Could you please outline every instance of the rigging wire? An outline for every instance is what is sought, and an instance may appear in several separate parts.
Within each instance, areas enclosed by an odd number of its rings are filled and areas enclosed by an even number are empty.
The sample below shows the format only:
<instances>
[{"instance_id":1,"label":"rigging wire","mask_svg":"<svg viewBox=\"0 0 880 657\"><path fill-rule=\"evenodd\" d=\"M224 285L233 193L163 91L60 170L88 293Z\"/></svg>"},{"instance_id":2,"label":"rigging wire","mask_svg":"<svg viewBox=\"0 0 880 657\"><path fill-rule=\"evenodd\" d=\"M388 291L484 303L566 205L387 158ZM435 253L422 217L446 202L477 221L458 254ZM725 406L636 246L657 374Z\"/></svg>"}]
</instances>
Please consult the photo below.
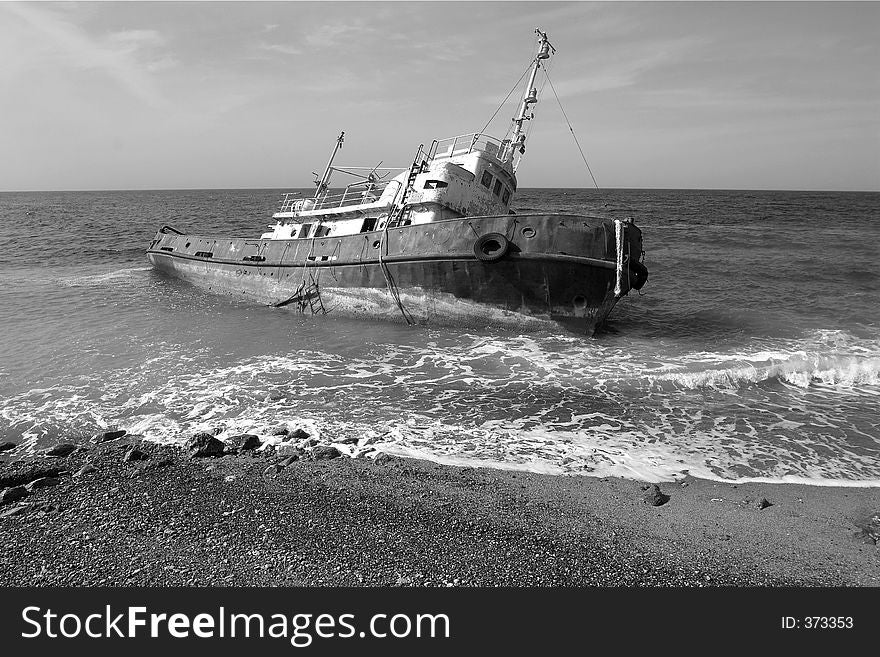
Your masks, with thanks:
<instances>
[{"instance_id":1,"label":"rigging wire","mask_svg":"<svg viewBox=\"0 0 880 657\"><path fill-rule=\"evenodd\" d=\"M576 135L563 107L558 95L545 67L545 78L549 83L558 103L580 153L587 169L597 190L600 189L581 147L577 139Z\"/></svg>"},{"instance_id":2,"label":"rigging wire","mask_svg":"<svg viewBox=\"0 0 880 657\"><path fill-rule=\"evenodd\" d=\"M480 131L480 133L486 132L485 131L506 103L512 94L517 88L532 66L531 60L528 65L520 77L510 90L507 95L499 106L495 111L487 122Z\"/></svg>"}]
</instances>

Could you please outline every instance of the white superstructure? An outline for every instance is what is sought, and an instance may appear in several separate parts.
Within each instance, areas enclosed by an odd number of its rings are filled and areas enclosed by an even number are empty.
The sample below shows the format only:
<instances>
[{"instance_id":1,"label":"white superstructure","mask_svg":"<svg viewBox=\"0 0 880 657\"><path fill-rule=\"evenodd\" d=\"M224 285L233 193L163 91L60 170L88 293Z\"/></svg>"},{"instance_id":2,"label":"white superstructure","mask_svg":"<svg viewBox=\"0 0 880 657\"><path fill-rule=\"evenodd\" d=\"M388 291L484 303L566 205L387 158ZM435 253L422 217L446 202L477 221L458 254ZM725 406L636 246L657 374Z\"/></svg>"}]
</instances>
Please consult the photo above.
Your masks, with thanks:
<instances>
[{"instance_id":1,"label":"white superstructure","mask_svg":"<svg viewBox=\"0 0 880 657\"><path fill-rule=\"evenodd\" d=\"M316 192L312 198L303 198L297 193L286 194L273 218L278 222L261 238L280 240L313 238L346 235L470 216L501 215L509 213L517 185L515 172L525 150L526 135L525 124L535 116L529 109L538 101L538 91L534 84L543 60L549 59L554 50L543 31L537 30L539 41L517 116L513 118L507 136L501 140L483 133L472 133L434 141L426 151L421 144L410 168L333 167L334 160L344 141L344 131L338 138L322 177L315 180ZM329 181L335 171L354 176L359 180L332 194ZM381 179L396 172L388 182Z\"/></svg>"}]
</instances>

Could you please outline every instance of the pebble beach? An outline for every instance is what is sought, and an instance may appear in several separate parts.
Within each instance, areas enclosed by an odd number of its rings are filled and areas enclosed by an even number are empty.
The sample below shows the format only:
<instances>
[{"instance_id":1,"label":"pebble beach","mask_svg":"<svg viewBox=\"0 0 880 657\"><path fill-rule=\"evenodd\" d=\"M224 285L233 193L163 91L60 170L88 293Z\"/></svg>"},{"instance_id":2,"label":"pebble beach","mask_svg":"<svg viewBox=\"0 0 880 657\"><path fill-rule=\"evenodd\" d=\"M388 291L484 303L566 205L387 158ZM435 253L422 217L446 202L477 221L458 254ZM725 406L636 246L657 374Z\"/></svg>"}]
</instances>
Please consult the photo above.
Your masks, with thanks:
<instances>
[{"instance_id":1,"label":"pebble beach","mask_svg":"<svg viewBox=\"0 0 880 657\"><path fill-rule=\"evenodd\" d=\"M472 586L877 586L880 582L880 489L868 487L827 487L790 484L731 484L691 478L658 486L630 479L547 475L507 470L450 466L378 453L355 459L336 448L293 433L287 443L267 449L245 435L224 443L207 434L191 437L185 447L162 446L116 432L34 454L19 454L15 446L0 454L0 586Z\"/></svg>"}]
</instances>

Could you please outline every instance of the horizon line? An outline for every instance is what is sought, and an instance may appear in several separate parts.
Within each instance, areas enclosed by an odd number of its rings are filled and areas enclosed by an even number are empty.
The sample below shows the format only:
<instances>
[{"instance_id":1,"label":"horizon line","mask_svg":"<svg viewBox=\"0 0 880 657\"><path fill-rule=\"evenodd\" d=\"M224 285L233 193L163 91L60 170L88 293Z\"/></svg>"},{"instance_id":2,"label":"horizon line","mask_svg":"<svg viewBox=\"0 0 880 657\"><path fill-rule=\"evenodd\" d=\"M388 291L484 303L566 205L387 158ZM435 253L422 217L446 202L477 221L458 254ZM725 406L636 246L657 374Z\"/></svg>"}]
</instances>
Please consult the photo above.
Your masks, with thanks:
<instances>
[{"instance_id":1,"label":"horizon line","mask_svg":"<svg viewBox=\"0 0 880 657\"><path fill-rule=\"evenodd\" d=\"M880 193L880 189L809 189L755 188L694 187L616 187L610 186L597 188L593 187L554 187L536 186L534 187L519 187L517 193L527 190L547 190L556 189L561 190L594 191L599 192L612 190L641 191L729 191L752 192L802 192L825 193ZM32 189L0 190L0 194L31 193L109 192L160 192L183 191L249 191L292 190L297 191L310 189L314 187L286 187L186 187L178 188L174 187L162 188L104 188Z\"/></svg>"}]
</instances>

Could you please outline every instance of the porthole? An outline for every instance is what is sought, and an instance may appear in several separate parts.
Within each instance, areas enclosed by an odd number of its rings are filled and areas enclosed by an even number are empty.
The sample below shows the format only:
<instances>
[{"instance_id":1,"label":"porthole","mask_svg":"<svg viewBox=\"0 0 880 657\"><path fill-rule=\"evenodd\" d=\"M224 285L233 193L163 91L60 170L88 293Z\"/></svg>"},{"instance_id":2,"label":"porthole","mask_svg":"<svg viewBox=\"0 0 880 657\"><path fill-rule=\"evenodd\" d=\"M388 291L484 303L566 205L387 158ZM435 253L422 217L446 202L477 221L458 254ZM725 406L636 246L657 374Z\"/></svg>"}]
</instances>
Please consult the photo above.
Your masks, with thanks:
<instances>
[{"instance_id":1,"label":"porthole","mask_svg":"<svg viewBox=\"0 0 880 657\"><path fill-rule=\"evenodd\" d=\"M536 230L530 226L526 226L521 229L521 233L523 237L531 239L536 236Z\"/></svg>"},{"instance_id":2,"label":"porthole","mask_svg":"<svg viewBox=\"0 0 880 657\"><path fill-rule=\"evenodd\" d=\"M380 246L380 242L381 241L377 240L373 242L372 246L374 249L378 249Z\"/></svg>"},{"instance_id":3,"label":"porthole","mask_svg":"<svg viewBox=\"0 0 880 657\"><path fill-rule=\"evenodd\" d=\"M582 309L586 307L586 298L582 295L576 295L572 301L573 304L576 309Z\"/></svg>"}]
</instances>

